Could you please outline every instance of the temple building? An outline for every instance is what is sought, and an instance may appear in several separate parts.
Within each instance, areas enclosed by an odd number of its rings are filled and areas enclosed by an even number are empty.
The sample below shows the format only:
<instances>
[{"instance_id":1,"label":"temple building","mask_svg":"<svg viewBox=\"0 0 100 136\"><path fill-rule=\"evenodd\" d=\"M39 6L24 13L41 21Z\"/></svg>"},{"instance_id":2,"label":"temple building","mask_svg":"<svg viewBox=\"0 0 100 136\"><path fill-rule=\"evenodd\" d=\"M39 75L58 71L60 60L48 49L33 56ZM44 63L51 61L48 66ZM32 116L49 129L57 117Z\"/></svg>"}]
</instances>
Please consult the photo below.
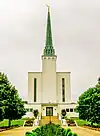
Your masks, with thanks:
<instances>
[{"instance_id":1,"label":"temple building","mask_svg":"<svg viewBox=\"0 0 100 136\"><path fill-rule=\"evenodd\" d=\"M41 117L46 116L56 116L61 115L61 110L64 109L66 110L68 116L73 116L73 117L77 116L77 113L75 113L74 109L76 106L76 104L71 102L71 93L70 72L57 72L56 65L57 55L55 54L55 50L53 45L52 34L51 24L50 11L49 6L48 9L47 20L46 37L46 41L44 49L43 48L43 53L41 57L42 63L42 71L40 72L28 72L28 103L24 105L27 110L27 116L29 112L31 117L32 114L31 114L34 109L38 109L39 113L39 114Z\"/></svg>"}]
</instances>

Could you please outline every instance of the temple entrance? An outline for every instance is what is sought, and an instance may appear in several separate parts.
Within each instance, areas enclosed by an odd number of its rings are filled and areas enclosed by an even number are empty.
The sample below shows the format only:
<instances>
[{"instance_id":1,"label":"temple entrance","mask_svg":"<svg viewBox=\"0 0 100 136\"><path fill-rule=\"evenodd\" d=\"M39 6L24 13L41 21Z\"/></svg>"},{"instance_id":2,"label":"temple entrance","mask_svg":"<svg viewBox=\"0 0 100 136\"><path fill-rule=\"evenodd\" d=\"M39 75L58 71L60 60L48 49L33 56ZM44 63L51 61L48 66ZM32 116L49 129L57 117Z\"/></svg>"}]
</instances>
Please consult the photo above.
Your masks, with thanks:
<instances>
[{"instance_id":1,"label":"temple entrance","mask_svg":"<svg viewBox=\"0 0 100 136\"><path fill-rule=\"evenodd\" d=\"M46 116L53 116L53 107L46 107Z\"/></svg>"}]
</instances>

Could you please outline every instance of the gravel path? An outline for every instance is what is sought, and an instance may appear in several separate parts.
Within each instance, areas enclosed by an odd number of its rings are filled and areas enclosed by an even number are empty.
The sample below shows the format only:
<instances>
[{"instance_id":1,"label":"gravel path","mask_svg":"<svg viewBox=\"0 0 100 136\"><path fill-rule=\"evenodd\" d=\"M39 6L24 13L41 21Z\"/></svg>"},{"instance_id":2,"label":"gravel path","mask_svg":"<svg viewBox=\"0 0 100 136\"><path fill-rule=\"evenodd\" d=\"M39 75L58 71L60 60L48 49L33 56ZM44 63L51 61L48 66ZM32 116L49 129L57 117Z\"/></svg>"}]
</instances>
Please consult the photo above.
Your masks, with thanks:
<instances>
[{"instance_id":1,"label":"gravel path","mask_svg":"<svg viewBox=\"0 0 100 136\"><path fill-rule=\"evenodd\" d=\"M21 127L19 128L18 128L6 131L2 132L0 132L0 136L25 136L25 133L28 131L33 131L31 130L36 128L34 127ZM78 136L100 136L100 132L98 131L93 130L85 128L79 127L71 127L72 131L78 134Z\"/></svg>"}]
</instances>

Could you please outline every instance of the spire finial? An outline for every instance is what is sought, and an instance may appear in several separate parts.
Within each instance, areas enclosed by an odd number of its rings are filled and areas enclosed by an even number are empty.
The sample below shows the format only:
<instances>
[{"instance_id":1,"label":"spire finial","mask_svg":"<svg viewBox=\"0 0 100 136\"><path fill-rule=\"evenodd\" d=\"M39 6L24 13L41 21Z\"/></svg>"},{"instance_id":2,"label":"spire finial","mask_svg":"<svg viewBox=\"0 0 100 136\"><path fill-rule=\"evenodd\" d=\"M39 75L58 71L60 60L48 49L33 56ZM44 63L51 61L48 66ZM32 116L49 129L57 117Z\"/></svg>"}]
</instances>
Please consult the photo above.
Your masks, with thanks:
<instances>
[{"instance_id":1,"label":"spire finial","mask_svg":"<svg viewBox=\"0 0 100 136\"><path fill-rule=\"evenodd\" d=\"M46 5L48 8L48 12L50 12L50 5Z\"/></svg>"},{"instance_id":2,"label":"spire finial","mask_svg":"<svg viewBox=\"0 0 100 136\"><path fill-rule=\"evenodd\" d=\"M51 25L50 12L50 6L48 5L46 5L48 8L47 20L47 24L46 35L46 44L45 42L46 45L44 51L44 55L47 56L54 56L55 55L55 51L53 47L52 40L52 34Z\"/></svg>"}]
</instances>

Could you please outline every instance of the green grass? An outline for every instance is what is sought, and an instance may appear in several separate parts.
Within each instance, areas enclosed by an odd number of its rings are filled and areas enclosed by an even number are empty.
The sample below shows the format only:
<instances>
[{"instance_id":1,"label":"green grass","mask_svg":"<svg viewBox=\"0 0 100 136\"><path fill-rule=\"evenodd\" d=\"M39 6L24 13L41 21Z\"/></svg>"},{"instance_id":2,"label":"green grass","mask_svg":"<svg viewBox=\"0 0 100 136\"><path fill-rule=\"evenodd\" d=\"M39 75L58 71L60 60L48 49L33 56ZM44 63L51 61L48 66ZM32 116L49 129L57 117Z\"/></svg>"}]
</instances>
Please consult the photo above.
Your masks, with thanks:
<instances>
[{"instance_id":1,"label":"green grass","mask_svg":"<svg viewBox=\"0 0 100 136\"><path fill-rule=\"evenodd\" d=\"M11 121L11 125L16 125L23 126L24 120L20 119L18 120L13 120ZM0 127L7 126L8 126L8 121L9 120L5 119L4 120L0 122Z\"/></svg>"},{"instance_id":2,"label":"green grass","mask_svg":"<svg viewBox=\"0 0 100 136\"><path fill-rule=\"evenodd\" d=\"M77 120L80 118L78 117L70 117L70 119Z\"/></svg>"},{"instance_id":3,"label":"green grass","mask_svg":"<svg viewBox=\"0 0 100 136\"><path fill-rule=\"evenodd\" d=\"M85 124L89 124L91 123L80 119L75 119L79 127L80 126L84 126Z\"/></svg>"},{"instance_id":4,"label":"green grass","mask_svg":"<svg viewBox=\"0 0 100 136\"><path fill-rule=\"evenodd\" d=\"M91 122L90 122L83 120L82 120L78 118L72 118L70 119L74 119L76 122L78 126L90 125L91 127ZM95 123L93 123L93 126L100 126L100 122L99 124Z\"/></svg>"}]
</instances>

